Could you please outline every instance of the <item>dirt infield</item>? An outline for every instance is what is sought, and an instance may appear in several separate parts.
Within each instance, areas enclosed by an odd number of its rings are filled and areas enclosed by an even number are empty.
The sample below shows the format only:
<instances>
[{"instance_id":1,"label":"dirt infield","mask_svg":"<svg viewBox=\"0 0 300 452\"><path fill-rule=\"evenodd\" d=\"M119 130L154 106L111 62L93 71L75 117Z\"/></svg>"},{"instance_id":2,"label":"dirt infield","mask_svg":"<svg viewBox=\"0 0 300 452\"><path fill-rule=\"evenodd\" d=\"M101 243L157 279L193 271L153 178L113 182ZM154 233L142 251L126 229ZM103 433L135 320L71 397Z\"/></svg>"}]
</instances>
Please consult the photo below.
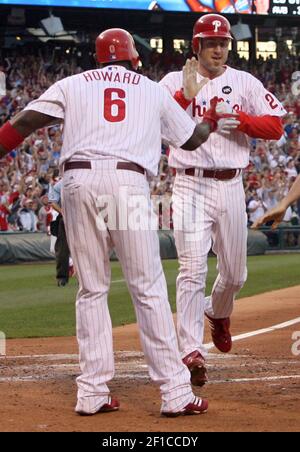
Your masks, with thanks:
<instances>
[{"instance_id":1,"label":"dirt infield","mask_svg":"<svg viewBox=\"0 0 300 452\"><path fill-rule=\"evenodd\" d=\"M100 432L153 431L159 432L244 431L300 431L300 344L298 357L292 353L293 333L300 330L299 305L300 286L239 300L236 304L232 330L234 336L267 328L295 319L295 324L287 325L246 338L238 338L230 355L219 355L213 348L208 362L210 382L201 392L194 391L210 400L210 410L206 415L171 419L161 418L159 414L160 402L158 389L150 382L141 351L136 325L116 328L114 332L114 342L116 353L116 376L110 387L121 403L121 410L116 413L108 413L86 418L79 417L73 412L76 395L75 378L79 371L76 338L64 338L9 340L7 346L7 357L0 359L1 404L0 409L0 431L96 431ZM210 342L209 332L205 338Z\"/></svg>"}]
</instances>

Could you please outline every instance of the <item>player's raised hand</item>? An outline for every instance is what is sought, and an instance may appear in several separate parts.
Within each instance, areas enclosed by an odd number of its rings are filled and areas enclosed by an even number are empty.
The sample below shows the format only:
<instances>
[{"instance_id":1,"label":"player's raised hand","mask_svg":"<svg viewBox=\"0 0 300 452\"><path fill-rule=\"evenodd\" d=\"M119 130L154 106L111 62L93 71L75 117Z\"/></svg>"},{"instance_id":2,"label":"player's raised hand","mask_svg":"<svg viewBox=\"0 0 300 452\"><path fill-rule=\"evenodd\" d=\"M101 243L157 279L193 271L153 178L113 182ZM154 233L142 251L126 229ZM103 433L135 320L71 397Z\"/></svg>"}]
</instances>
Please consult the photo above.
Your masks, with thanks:
<instances>
[{"instance_id":1,"label":"player's raised hand","mask_svg":"<svg viewBox=\"0 0 300 452\"><path fill-rule=\"evenodd\" d=\"M194 56L192 59L188 59L185 64L183 68L183 88L184 96L187 100L191 100L196 97L203 87L208 83L209 79L204 77L199 83L197 79L198 71L198 61Z\"/></svg>"},{"instance_id":2,"label":"player's raised hand","mask_svg":"<svg viewBox=\"0 0 300 452\"><path fill-rule=\"evenodd\" d=\"M265 215L258 219L251 227L251 229L256 229L263 225L264 224L273 221L273 223L271 227L274 231L283 220L287 207L282 203L279 204L274 208L265 213Z\"/></svg>"}]
</instances>

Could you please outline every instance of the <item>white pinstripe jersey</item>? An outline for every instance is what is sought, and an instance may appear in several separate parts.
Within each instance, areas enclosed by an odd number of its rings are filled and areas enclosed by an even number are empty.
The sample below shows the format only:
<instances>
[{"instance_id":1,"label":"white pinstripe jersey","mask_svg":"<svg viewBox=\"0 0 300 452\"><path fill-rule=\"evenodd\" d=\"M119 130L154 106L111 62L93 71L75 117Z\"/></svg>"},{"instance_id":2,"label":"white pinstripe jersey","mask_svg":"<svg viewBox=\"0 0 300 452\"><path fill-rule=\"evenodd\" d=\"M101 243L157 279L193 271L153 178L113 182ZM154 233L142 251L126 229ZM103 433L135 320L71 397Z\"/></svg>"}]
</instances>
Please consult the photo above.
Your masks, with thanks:
<instances>
[{"instance_id":1,"label":"white pinstripe jersey","mask_svg":"<svg viewBox=\"0 0 300 452\"><path fill-rule=\"evenodd\" d=\"M187 110L187 112L193 119L197 123L201 122L205 111L209 108L210 100L216 96L227 103L229 112L241 110L248 114L258 116L263 115L284 116L286 112L278 100L269 92L265 89L260 81L247 72L236 70L227 66L225 72L220 76L210 81L199 93ZM225 135L218 133L211 134L207 141L196 150L189 153L184 153L181 149L175 148L171 148L169 162L170 166L177 168L197 167L205 169L221 168L244 168L248 166L249 160L249 138L243 133L235 131L229 135ZM169 73L161 80L160 84L168 90L173 97L176 92L182 88L182 71ZM199 82L203 78L199 73L198 75Z\"/></svg>"},{"instance_id":2,"label":"white pinstripe jersey","mask_svg":"<svg viewBox=\"0 0 300 452\"><path fill-rule=\"evenodd\" d=\"M66 78L53 84L39 99L32 101L25 110L35 110L64 120L63 141L60 164L70 159L93 159L105 157L114 157L133 162L138 164L145 168L150 175L157 175L161 150L161 139L162 133L174 147L181 147L192 135L196 125L167 92L167 91L147 78L123 67L113 65L105 68L92 70Z\"/></svg>"}]
</instances>

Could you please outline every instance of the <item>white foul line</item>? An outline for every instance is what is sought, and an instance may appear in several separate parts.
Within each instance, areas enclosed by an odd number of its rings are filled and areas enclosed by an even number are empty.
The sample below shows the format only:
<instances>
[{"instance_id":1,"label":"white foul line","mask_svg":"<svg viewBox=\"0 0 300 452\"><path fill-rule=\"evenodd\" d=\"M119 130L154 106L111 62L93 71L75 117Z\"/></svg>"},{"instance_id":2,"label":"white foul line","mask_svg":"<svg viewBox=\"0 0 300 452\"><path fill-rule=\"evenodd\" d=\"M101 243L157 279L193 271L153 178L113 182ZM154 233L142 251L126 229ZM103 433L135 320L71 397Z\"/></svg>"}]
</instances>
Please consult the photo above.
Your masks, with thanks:
<instances>
[{"instance_id":1,"label":"white foul line","mask_svg":"<svg viewBox=\"0 0 300 452\"><path fill-rule=\"evenodd\" d=\"M250 378L236 379L216 380L209 381L208 384L216 384L235 383L242 383L261 382L266 381L266 382L270 381L287 380L300 379L300 375L291 375L287 376L280 376L264 377Z\"/></svg>"},{"instance_id":2,"label":"white foul line","mask_svg":"<svg viewBox=\"0 0 300 452\"><path fill-rule=\"evenodd\" d=\"M246 333L232 337L232 341L234 342L248 338L271 332L289 327L294 325L300 323L300 317L299 317L292 320L276 325L263 329L257 330L253 332ZM15 359L41 358L46 357L50 360L55 360L58 356L62 359L70 359L77 358L77 355L34 355L12 356L8 356L7 354L6 358ZM210 350L214 348L214 343L210 343L205 345L206 349ZM140 353L138 352L126 352L129 353ZM115 352L118 354L123 352ZM225 357L229 355L221 355Z\"/></svg>"},{"instance_id":3,"label":"white foul line","mask_svg":"<svg viewBox=\"0 0 300 452\"><path fill-rule=\"evenodd\" d=\"M118 280L113 280L112 279L111 284L118 283L122 283L127 281L124 279L120 279Z\"/></svg>"},{"instance_id":4,"label":"white foul line","mask_svg":"<svg viewBox=\"0 0 300 452\"><path fill-rule=\"evenodd\" d=\"M263 334L269 333L278 330L300 323L300 317L297 318L287 322L272 326L273 327L266 328L243 334L235 336L231 340L235 342L237 341L249 338ZM206 345L206 349L210 350L214 348L214 343L210 343Z\"/></svg>"},{"instance_id":5,"label":"white foul line","mask_svg":"<svg viewBox=\"0 0 300 452\"><path fill-rule=\"evenodd\" d=\"M238 383L246 383L269 382L284 380L288 380L287 381L300 379L300 375L285 375L283 376L262 377L250 378L233 379L217 380L212 380L207 383L209 385L223 384ZM22 377L0 377L0 383L4 383L11 382L9 383L18 382L35 382L46 381L42 378L39 378L35 375L29 375ZM118 376L118 380L138 380L136 379L144 380L148 380L150 379L149 375L136 373L137 374L121 374ZM54 368L59 366L53 366Z\"/></svg>"}]
</instances>

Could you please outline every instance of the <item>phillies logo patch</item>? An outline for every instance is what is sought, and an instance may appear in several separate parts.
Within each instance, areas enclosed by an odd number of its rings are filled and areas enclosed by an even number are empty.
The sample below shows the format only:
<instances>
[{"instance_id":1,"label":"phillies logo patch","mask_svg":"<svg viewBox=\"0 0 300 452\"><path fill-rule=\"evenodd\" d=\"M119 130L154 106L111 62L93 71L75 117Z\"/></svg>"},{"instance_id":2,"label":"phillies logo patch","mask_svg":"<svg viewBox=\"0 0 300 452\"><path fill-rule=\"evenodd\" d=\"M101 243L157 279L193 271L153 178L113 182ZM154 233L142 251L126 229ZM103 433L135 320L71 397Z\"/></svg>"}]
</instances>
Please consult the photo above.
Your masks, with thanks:
<instances>
[{"instance_id":1,"label":"phillies logo patch","mask_svg":"<svg viewBox=\"0 0 300 452\"><path fill-rule=\"evenodd\" d=\"M222 25L222 23L220 21L216 20L212 22L214 27L214 31L216 34L219 30L219 29Z\"/></svg>"},{"instance_id":2,"label":"phillies logo patch","mask_svg":"<svg viewBox=\"0 0 300 452\"><path fill-rule=\"evenodd\" d=\"M223 93L228 95L232 93L232 88L229 86L224 86L222 89L222 91Z\"/></svg>"},{"instance_id":3,"label":"phillies logo patch","mask_svg":"<svg viewBox=\"0 0 300 452\"><path fill-rule=\"evenodd\" d=\"M116 60L116 50L114 45L110 45L109 48L110 55L109 58L111 60Z\"/></svg>"}]
</instances>

